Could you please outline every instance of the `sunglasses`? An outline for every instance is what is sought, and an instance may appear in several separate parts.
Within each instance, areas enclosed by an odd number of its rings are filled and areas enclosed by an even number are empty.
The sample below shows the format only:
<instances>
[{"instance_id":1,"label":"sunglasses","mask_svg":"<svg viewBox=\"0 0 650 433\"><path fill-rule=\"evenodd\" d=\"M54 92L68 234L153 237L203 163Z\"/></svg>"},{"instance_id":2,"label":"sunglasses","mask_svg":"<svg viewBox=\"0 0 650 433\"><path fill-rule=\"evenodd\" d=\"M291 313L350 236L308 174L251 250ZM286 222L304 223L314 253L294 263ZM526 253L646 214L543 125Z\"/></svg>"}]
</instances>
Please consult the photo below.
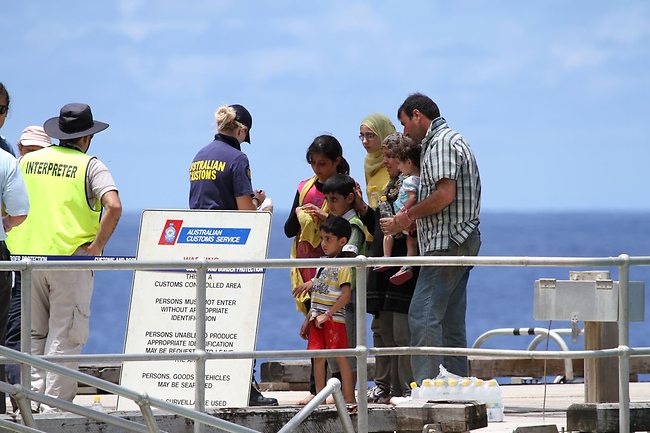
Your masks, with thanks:
<instances>
[{"instance_id":1,"label":"sunglasses","mask_svg":"<svg viewBox=\"0 0 650 433\"><path fill-rule=\"evenodd\" d=\"M1 115L5 114L8 110L8 105L0 105L0 115Z\"/></svg>"}]
</instances>

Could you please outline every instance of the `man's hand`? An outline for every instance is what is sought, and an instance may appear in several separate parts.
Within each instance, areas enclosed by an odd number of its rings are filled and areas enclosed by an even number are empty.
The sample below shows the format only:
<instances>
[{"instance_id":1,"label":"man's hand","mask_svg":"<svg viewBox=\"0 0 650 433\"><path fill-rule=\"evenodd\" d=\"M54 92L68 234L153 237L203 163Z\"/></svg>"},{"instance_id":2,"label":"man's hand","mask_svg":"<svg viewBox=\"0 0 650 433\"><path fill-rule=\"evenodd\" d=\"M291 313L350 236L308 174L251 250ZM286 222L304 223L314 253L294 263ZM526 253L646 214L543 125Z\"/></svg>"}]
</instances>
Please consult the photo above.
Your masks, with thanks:
<instances>
[{"instance_id":1,"label":"man's hand","mask_svg":"<svg viewBox=\"0 0 650 433\"><path fill-rule=\"evenodd\" d=\"M404 230L411 225L412 221L409 218L406 212L399 211L394 217L390 218L380 218L380 226L383 233L389 235L394 235Z\"/></svg>"},{"instance_id":2,"label":"man's hand","mask_svg":"<svg viewBox=\"0 0 650 433\"><path fill-rule=\"evenodd\" d=\"M400 227L395 223L395 217L390 217L386 218L380 218L380 226L383 233L389 235L395 235L401 231Z\"/></svg>"},{"instance_id":3,"label":"man's hand","mask_svg":"<svg viewBox=\"0 0 650 433\"><path fill-rule=\"evenodd\" d=\"M118 222L122 212L122 207L117 190L112 190L105 193L101 198L101 202L104 210L96 237L85 249L89 255L94 256L100 255L113 232Z\"/></svg>"},{"instance_id":4,"label":"man's hand","mask_svg":"<svg viewBox=\"0 0 650 433\"><path fill-rule=\"evenodd\" d=\"M85 249L87 255L92 256L101 256L102 252L102 247L98 245L94 242L90 243Z\"/></svg>"},{"instance_id":5,"label":"man's hand","mask_svg":"<svg viewBox=\"0 0 650 433\"><path fill-rule=\"evenodd\" d=\"M2 218L3 227L6 234L7 233L14 227L19 225L26 220L27 216L28 215L17 215L19 216L4 215Z\"/></svg>"}]
</instances>

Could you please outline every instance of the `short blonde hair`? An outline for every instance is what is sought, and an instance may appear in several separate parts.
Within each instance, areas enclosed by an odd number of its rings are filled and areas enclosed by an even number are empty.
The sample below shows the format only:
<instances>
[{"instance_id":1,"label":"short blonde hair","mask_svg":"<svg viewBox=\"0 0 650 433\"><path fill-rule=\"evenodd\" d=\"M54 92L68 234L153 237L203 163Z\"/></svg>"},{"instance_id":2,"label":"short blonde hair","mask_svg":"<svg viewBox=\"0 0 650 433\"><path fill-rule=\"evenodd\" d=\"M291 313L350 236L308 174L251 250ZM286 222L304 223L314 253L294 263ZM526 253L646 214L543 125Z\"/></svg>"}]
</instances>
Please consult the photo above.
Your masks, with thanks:
<instances>
[{"instance_id":1,"label":"short blonde hair","mask_svg":"<svg viewBox=\"0 0 650 433\"><path fill-rule=\"evenodd\" d=\"M234 108L228 105L223 105L216 110L214 115L217 129L217 132L222 132L231 133L239 128L245 127L246 126L236 120L236 112Z\"/></svg>"}]
</instances>

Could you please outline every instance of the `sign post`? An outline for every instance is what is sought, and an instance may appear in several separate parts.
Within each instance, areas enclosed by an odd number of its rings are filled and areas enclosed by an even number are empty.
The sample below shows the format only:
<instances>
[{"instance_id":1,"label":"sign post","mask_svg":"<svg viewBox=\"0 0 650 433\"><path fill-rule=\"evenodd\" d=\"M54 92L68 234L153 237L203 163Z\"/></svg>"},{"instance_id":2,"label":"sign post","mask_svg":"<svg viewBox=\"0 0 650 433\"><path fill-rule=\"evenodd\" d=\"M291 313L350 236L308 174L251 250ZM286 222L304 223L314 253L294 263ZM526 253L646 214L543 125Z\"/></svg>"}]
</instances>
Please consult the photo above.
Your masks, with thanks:
<instances>
[{"instance_id":1,"label":"sign post","mask_svg":"<svg viewBox=\"0 0 650 433\"><path fill-rule=\"evenodd\" d=\"M265 259L268 248L271 214L266 212L224 211L183 211L148 210L143 212L137 254L137 259L166 260L246 260ZM196 299L197 273L193 269L135 271L124 353L183 353L194 352L196 344ZM206 276L205 313L205 347L208 352L240 351L252 351L255 347L264 273L262 268L238 268L234 269L208 269ZM121 385L182 406L195 406L196 377L194 361L127 361L122 364ZM209 360L205 366L205 400L204 407L244 407L248 402L253 360ZM118 410L138 409L135 403L126 399L118 399Z\"/></svg>"}]
</instances>

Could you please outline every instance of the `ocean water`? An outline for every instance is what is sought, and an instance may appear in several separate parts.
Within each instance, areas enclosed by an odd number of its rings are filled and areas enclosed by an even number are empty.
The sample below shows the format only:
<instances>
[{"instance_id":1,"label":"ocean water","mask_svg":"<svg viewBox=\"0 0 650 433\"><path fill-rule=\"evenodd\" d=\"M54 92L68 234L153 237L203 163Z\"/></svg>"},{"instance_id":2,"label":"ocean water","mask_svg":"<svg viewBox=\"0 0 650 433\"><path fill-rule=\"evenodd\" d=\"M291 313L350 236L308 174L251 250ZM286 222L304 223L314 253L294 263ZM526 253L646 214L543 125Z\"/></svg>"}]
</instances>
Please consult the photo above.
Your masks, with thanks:
<instances>
[{"instance_id":1,"label":"ocean water","mask_svg":"<svg viewBox=\"0 0 650 433\"><path fill-rule=\"evenodd\" d=\"M481 224L482 244L480 254L487 256L548 256L611 257L624 253L634 256L650 256L650 213L511 213L483 212ZM483 333L493 328L548 327L550 323L533 320L533 287L535 279L547 277L568 280L569 270L594 270L544 267L476 267L471 273L468 289L467 332L469 345ZM84 349L84 353L122 353L123 349L133 273L126 271L98 271L96 275L91 311L90 339ZM296 310L291 296L288 269L269 269L266 274L257 344L257 350L304 349L306 344L297 334L303 317ZM140 215L132 213L123 216L106 249L107 255L135 255ZM283 227L288 212L276 211L273 220L269 254L269 258L288 258L291 241L284 236ZM646 295L646 321L630 324L630 342L632 346L650 346L650 335L647 318L650 312L650 296ZM492 348L525 349L532 339L527 336L503 336L490 339L481 347ZM630 273L631 281L650 281L650 267L633 267ZM570 328L570 322L553 322L552 328ZM569 348L581 349L583 343L581 339L573 346L568 338ZM613 278L617 279L617 269L611 269ZM552 342L548 349L558 350Z\"/></svg>"}]
</instances>

